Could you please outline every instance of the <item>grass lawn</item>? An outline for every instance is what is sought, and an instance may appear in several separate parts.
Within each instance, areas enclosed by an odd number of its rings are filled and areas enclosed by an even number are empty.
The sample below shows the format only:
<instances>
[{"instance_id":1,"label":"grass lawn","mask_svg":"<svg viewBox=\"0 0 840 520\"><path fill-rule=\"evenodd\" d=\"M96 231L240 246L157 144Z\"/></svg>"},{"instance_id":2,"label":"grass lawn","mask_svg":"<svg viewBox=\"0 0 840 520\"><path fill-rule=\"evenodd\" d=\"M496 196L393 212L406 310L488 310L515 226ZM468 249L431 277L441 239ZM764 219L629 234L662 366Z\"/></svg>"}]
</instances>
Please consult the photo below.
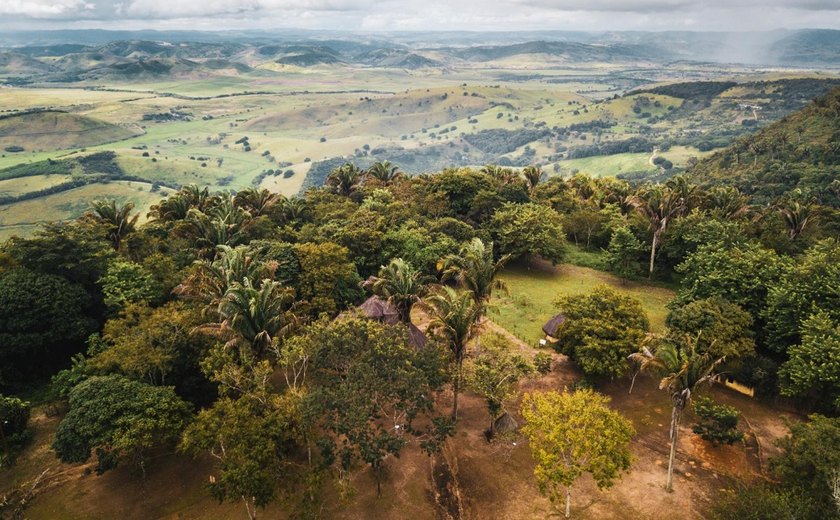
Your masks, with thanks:
<instances>
[{"instance_id":1,"label":"grass lawn","mask_svg":"<svg viewBox=\"0 0 840 520\"><path fill-rule=\"evenodd\" d=\"M663 329L667 310L665 306L675 295L672 290L658 286L626 281L607 273L584 267L567 264L562 264L555 268L542 267L529 270L522 266L516 266L504 271L500 277L509 287L509 295L498 293L492 302L489 317L518 337L533 344L545 336L540 328L550 318L558 312L554 302L559 296L585 294L598 285L605 284L623 294L634 297L640 301L650 320L651 326L654 331Z\"/></svg>"}]
</instances>

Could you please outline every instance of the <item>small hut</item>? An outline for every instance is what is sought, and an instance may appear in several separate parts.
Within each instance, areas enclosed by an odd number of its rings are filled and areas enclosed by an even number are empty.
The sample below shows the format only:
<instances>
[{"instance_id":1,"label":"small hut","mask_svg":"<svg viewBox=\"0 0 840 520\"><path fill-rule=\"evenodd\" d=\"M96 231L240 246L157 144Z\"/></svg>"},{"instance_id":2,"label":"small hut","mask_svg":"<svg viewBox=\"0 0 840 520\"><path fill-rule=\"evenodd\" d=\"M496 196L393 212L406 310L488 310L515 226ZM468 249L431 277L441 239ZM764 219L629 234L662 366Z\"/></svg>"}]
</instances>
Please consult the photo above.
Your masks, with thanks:
<instances>
[{"instance_id":1,"label":"small hut","mask_svg":"<svg viewBox=\"0 0 840 520\"><path fill-rule=\"evenodd\" d=\"M428 343L428 339L424 333L418 327L411 323L408 323L408 344L417 351L423 349L426 345Z\"/></svg>"},{"instance_id":2,"label":"small hut","mask_svg":"<svg viewBox=\"0 0 840 520\"><path fill-rule=\"evenodd\" d=\"M369 298L363 303L358 308L365 317L383 322L389 325L395 325L400 321L399 317L399 313L396 307L390 302L374 295Z\"/></svg>"},{"instance_id":3,"label":"small hut","mask_svg":"<svg viewBox=\"0 0 840 520\"><path fill-rule=\"evenodd\" d=\"M551 339L556 339L557 335L557 331L560 326L564 323L566 318L563 314L557 314L549 320L543 325L542 329L547 336Z\"/></svg>"}]
</instances>

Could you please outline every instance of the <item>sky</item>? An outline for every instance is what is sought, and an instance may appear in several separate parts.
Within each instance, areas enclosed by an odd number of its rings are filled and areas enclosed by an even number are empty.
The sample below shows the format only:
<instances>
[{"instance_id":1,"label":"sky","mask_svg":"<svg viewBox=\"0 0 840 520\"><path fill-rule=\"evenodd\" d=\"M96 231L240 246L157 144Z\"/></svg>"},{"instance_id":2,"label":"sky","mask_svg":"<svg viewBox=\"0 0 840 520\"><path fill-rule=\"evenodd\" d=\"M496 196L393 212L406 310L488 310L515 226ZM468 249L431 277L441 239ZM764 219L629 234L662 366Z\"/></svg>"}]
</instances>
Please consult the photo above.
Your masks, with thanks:
<instances>
[{"instance_id":1,"label":"sky","mask_svg":"<svg viewBox=\"0 0 840 520\"><path fill-rule=\"evenodd\" d=\"M295 28L367 31L404 30L408 31L451 30L695 30L755 31L806 28L840 28L840 0L492 0L0 0L0 25L5 29L63 29L86 28L119 29L198 29L202 30Z\"/></svg>"}]
</instances>

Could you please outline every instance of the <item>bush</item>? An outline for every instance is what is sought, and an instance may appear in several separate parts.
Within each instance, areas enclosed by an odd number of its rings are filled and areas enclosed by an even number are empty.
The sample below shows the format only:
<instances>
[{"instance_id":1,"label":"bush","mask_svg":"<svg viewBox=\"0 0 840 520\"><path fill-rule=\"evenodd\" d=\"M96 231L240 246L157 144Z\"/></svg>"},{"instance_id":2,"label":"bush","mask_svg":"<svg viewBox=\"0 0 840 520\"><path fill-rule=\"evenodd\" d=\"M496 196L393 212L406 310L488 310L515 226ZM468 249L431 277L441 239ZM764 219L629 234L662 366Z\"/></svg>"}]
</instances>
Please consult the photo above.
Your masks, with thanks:
<instances>
[{"instance_id":1,"label":"bush","mask_svg":"<svg viewBox=\"0 0 840 520\"><path fill-rule=\"evenodd\" d=\"M534 356L533 363L535 368L539 373L544 375L550 373L552 368L552 357L549 353L545 352L539 352Z\"/></svg>"},{"instance_id":2,"label":"bush","mask_svg":"<svg viewBox=\"0 0 840 520\"><path fill-rule=\"evenodd\" d=\"M736 429L740 413L737 409L731 406L716 404L710 397L698 397L693 402L694 411L700 420L693 428L694 433L698 434L705 440L711 442L718 447L721 443L732 444L743 439L744 434Z\"/></svg>"},{"instance_id":3,"label":"bush","mask_svg":"<svg viewBox=\"0 0 840 520\"><path fill-rule=\"evenodd\" d=\"M11 464L14 456L19 448L28 442L30 434L26 427L30 417L31 409L30 404L15 397L7 397L0 395L0 429L2 429L3 439L3 452L0 452L0 469Z\"/></svg>"},{"instance_id":4,"label":"bush","mask_svg":"<svg viewBox=\"0 0 840 520\"><path fill-rule=\"evenodd\" d=\"M23 152L24 148L20 146L16 145L12 145L4 148L5 151L11 153Z\"/></svg>"}]
</instances>

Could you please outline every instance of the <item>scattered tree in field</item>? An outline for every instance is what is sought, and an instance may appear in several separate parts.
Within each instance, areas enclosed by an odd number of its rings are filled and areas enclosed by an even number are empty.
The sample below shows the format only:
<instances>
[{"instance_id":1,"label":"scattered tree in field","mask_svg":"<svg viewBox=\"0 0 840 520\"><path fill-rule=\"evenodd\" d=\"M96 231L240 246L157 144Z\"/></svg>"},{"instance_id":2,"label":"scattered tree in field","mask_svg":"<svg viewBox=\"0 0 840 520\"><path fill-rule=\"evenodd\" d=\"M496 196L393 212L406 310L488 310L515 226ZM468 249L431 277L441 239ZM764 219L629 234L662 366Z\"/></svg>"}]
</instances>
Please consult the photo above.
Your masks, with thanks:
<instances>
[{"instance_id":1,"label":"scattered tree in field","mask_svg":"<svg viewBox=\"0 0 840 520\"><path fill-rule=\"evenodd\" d=\"M505 402L515 394L517 384L520 379L529 375L534 371L534 367L522 356L511 351L512 346L500 335L494 333L485 338L480 349L468 362L465 370L467 385L476 393L485 399L490 418L489 422L488 437L492 438L495 434L495 422L505 411Z\"/></svg>"},{"instance_id":2,"label":"scattered tree in field","mask_svg":"<svg viewBox=\"0 0 840 520\"><path fill-rule=\"evenodd\" d=\"M710 397L698 397L693 400L693 408L700 421L692 428L693 432L717 446L723 443L728 444L733 444L743 439L744 434L737 429L740 412L732 406L717 404Z\"/></svg>"},{"instance_id":3,"label":"scattered tree in field","mask_svg":"<svg viewBox=\"0 0 840 520\"><path fill-rule=\"evenodd\" d=\"M635 432L630 421L608 407L609 398L590 390L580 390L573 393L544 392L525 395L522 404L522 414L526 422L522 429L528 439L536 466L534 472L541 493L547 496L553 504L559 504L565 495L565 517L570 517L572 488L576 480L585 473L589 473L601 489L611 487L620 474L630 468L631 458L629 444Z\"/></svg>"},{"instance_id":4,"label":"scattered tree in field","mask_svg":"<svg viewBox=\"0 0 840 520\"><path fill-rule=\"evenodd\" d=\"M637 275L640 271L640 267L638 257L644 246L627 227L614 228L607 251L607 264L611 271L623 278L631 278Z\"/></svg>"},{"instance_id":5,"label":"scattered tree in field","mask_svg":"<svg viewBox=\"0 0 840 520\"><path fill-rule=\"evenodd\" d=\"M431 316L429 330L439 336L451 353L454 367L453 374L453 401L452 414L453 418L457 418L458 408L458 396L462 386L463 364L467 351L467 344L476 331L478 318L481 314L481 308L470 291L457 291L449 287L443 286L440 290L425 298L422 302L422 306Z\"/></svg>"},{"instance_id":6,"label":"scattered tree in field","mask_svg":"<svg viewBox=\"0 0 840 520\"><path fill-rule=\"evenodd\" d=\"M587 377L605 377L614 378L623 374L627 369L627 356L636 351L649 327L649 322L640 302L630 297L624 296L606 286L602 285L597 287L588 295L578 295L562 297L557 300L556 305L566 318L556 333L560 350L570 356L581 368Z\"/></svg>"},{"instance_id":7,"label":"scattered tree in field","mask_svg":"<svg viewBox=\"0 0 840 520\"><path fill-rule=\"evenodd\" d=\"M69 397L69 412L62 420L56 432L53 448L63 462L78 463L87 461L94 449L97 457L97 474L113 468L123 460L137 465L145 472L146 455L151 448L176 442L190 415L190 406L179 398L170 387L156 387L115 375L92 377L82 382L71 391Z\"/></svg>"},{"instance_id":8,"label":"scattered tree in field","mask_svg":"<svg viewBox=\"0 0 840 520\"><path fill-rule=\"evenodd\" d=\"M659 388L668 392L672 402L672 414L669 437L671 442L666 490L672 491L672 477L676 451L678 430L682 412L691 401L694 390L702 385L711 383L717 375L716 369L723 362L723 358L714 359L708 353L702 354L697 351L697 338L684 337L680 340L653 337L653 351L646 346L639 352L633 354L629 357L639 364L640 370L661 377Z\"/></svg>"}]
</instances>

